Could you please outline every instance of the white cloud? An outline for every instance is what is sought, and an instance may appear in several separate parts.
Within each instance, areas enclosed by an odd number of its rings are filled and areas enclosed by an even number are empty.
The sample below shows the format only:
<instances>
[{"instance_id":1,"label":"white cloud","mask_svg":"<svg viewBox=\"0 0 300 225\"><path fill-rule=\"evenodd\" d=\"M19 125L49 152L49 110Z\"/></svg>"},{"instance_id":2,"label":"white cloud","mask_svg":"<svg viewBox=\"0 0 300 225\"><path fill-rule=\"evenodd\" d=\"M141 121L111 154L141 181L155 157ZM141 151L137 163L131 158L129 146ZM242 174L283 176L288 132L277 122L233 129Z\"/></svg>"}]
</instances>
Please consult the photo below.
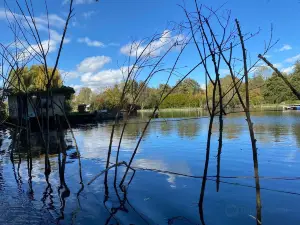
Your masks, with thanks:
<instances>
[{"instance_id":1,"label":"white cloud","mask_svg":"<svg viewBox=\"0 0 300 225\"><path fill-rule=\"evenodd\" d=\"M5 20L14 21L16 18L19 22L20 21L24 24L22 25L28 26L28 23L32 26L33 26L30 16L27 15L26 17L27 21L25 20L23 15L21 14L15 13L11 13L2 8L0 8L0 20ZM49 24L51 27L62 28L65 24L65 20L57 15L55 14L49 14L48 16L49 20ZM48 27L48 22L47 17L46 15L42 15L38 17L34 17L37 27L43 29Z\"/></svg>"},{"instance_id":2,"label":"white cloud","mask_svg":"<svg viewBox=\"0 0 300 225\"><path fill-rule=\"evenodd\" d=\"M94 11L92 10L90 11L89 11L82 13L83 17L86 19L92 18L90 17L97 12Z\"/></svg>"},{"instance_id":3,"label":"white cloud","mask_svg":"<svg viewBox=\"0 0 300 225\"><path fill-rule=\"evenodd\" d=\"M78 65L77 66L77 71L83 73L93 73L100 69L106 64L111 62L111 58L106 56L93 56L95 57L90 57L86 58Z\"/></svg>"},{"instance_id":4,"label":"white cloud","mask_svg":"<svg viewBox=\"0 0 300 225\"><path fill-rule=\"evenodd\" d=\"M293 72L295 68L295 66L289 66L291 67L283 68L281 71L288 74L289 74Z\"/></svg>"},{"instance_id":5,"label":"white cloud","mask_svg":"<svg viewBox=\"0 0 300 225\"><path fill-rule=\"evenodd\" d=\"M17 60L20 62L26 62L34 57L38 54L42 54L40 48L40 46L36 44L35 44L28 46L29 45L24 45L25 48L20 51L18 55ZM41 42L42 48L45 52L46 54L47 52L49 53L53 52L57 50L58 42L53 40L45 40Z\"/></svg>"},{"instance_id":6,"label":"white cloud","mask_svg":"<svg viewBox=\"0 0 300 225\"><path fill-rule=\"evenodd\" d=\"M39 31L39 34L42 40L41 45L44 51L49 53L53 52L57 50L62 37L63 36L53 29L63 28L65 24L65 20L55 14L48 14L48 20L46 15L42 15L38 17L34 17L35 22L37 27ZM19 47L19 61L26 61L38 54L41 54L41 51L39 47L36 43L31 34L27 34L27 40L29 41L30 45L23 40L19 40L13 45L10 47ZM25 17L21 14L15 13L11 13L0 7L0 20L8 20L11 22L18 20L18 22L22 23L25 28L29 28L29 26L33 27L30 16L25 16ZM66 38L64 40L65 44L70 42L70 39ZM49 22L49 28L47 27ZM50 34L50 39L48 38Z\"/></svg>"},{"instance_id":7,"label":"white cloud","mask_svg":"<svg viewBox=\"0 0 300 225\"><path fill-rule=\"evenodd\" d=\"M50 40L52 40L56 42L59 42L60 44L62 37L63 36L54 30L49 30L50 34ZM71 40L69 38L65 37L64 40L64 42L65 44L70 42Z\"/></svg>"},{"instance_id":8,"label":"white cloud","mask_svg":"<svg viewBox=\"0 0 300 225\"><path fill-rule=\"evenodd\" d=\"M283 64L282 66L282 63L276 63L272 65L277 68L282 68Z\"/></svg>"},{"instance_id":9,"label":"white cloud","mask_svg":"<svg viewBox=\"0 0 300 225\"><path fill-rule=\"evenodd\" d=\"M82 87L82 85L78 85L70 84L72 85L68 85L73 88L74 88L74 89L77 94Z\"/></svg>"},{"instance_id":10,"label":"white cloud","mask_svg":"<svg viewBox=\"0 0 300 225\"><path fill-rule=\"evenodd\" d=\"M300 60L300 54L299 54L295 56L287 59L284 61L290 63L294 63L298 60Z\"/></svg>"},{"instance_id":11,"label":"white cloud","mask_svg":"<svg viewBox=\"0 0 300 225\"><path fill-rule=\"evenodd\" d=\"M123 72L125 68L121 67L123 68L115 69L105 70L95 73L96 74L90 73L85 73L81 78L81 80L85 87L86 86L87 86L91 88L103 88L110 87L121 82L123 79Z\"/></svg>"},{"instance_id":12,"label":"white cloud","mask_svg":"<svg viewBox=\"0 0 300 225\"><path fill-rule=\"evenodd\" d=\"M91 47L103 47L105 46L102 42L98 41L94 41L88 38L89 37L85 37L83 38L79 38L77 41L80 43L84 43Z\"/></svg>"},{"instance_id":13,"label":"white cloud","mask_svg":"<svg viewBox=\"0 0 300 225\"><path fill-rule=\"evenodd\" d=\"M64 71L60 72L65 75L65 80L69 80L80 77L81 85L73 85L73 87L79 88L84 86L89 87L93 90L102 89L112 86L119 83L123 80L123 73L129 68L122 67L117 69L99 70L106 64L111 62L111 58L106 56L96 56L90 57L85 59L77 65L76 70L68 72Z\"/></svg>"},{"instance_id":14,"label":"white cloud","mask_svg":"<svg viewBox=\"0 0 300 225\"><path fill-rule=\"evenodd\" d=\"M64 80L64 81L74 79L80 76L80 73L76 71L65 71L60 69L60 71L59 69L60 73L62 76Z\"/></svg>"},{"instance_id":15,"label":"white cloud","mask_svg":"<svg viewBox=\"0 0 300 225\"><path fill-rule=\"evenodd\" d=\"M175 163L167 163L162 160L154 159L146 159L140 158L142 159L136 159L133 163L134 166L142 168L146 168L151 169L163 171L171 171L177 173L181 173L189 175L192 175L191 169L187 163L183 161L179 161ZM169 174L161 173L168 177L166 177L167 182L169 182L172 188L176 188L176 180L177 176L173 174Z\"/></svg>"},{"instance_id":16,"label":"white cloud","mask_svg":"<svg viewBox=\"0 0 300 225\"><path fill-rule=\"evenodd\" d=\"M37 44L32 44L28 45L28 43L24 41L18 41L12 45L11 44L11 48L13 48L17 47L19 50L18 61L23 61L25 62L33 58L37 55L42 55L42 52L39 45ZM61 41L62 35L58 34L55 30L49 30L50 36L50 40L45 40L41 41L41 45L43 50L45 54L48 54L56 51ZM66 38L64 40L64 44L70 43L70 39Z\"/></svg>"},{"instance_id":17,"label":"white cloud","mask_svg":"<svg viewBox=\"0 0 300 225\"><path fill-rule=\"evenodd\" d=\"M74 4L90 4L96 2L96 0L74 0ZM64 4L69 4L70 0L64 0L63 3Z\"/></svg>"},{"instance_id":18,"label":"white cloud","mask_svg":"<svg viewBox=\"0 0 300 225\"><path fill-rule=\"evenodd\" d=\"M292 48L290 45L286 44L284 45L283 46L283 47L279 49L280 52L283 51L291 50Z\"/></svg>"},{"instance_id":19,"label":"white cloud","mask_svg":"<svg viewBox=\"0 0 300 225\"><path fill-rule=\"evenodd\" d=\"M157 56L176 43L182 43L185 38L183 35L177 35L173 36L171 35L172 31L166 30L152 42L147 46L148 43L146 43L143 41L137 41L132 43L128 43L128 44L122 47L121 46L120 52L125 55L132 56L138 56L142 54L144 55L142 56L149 56L149 55L153 56Z\"/></svg>"}]
</instances>

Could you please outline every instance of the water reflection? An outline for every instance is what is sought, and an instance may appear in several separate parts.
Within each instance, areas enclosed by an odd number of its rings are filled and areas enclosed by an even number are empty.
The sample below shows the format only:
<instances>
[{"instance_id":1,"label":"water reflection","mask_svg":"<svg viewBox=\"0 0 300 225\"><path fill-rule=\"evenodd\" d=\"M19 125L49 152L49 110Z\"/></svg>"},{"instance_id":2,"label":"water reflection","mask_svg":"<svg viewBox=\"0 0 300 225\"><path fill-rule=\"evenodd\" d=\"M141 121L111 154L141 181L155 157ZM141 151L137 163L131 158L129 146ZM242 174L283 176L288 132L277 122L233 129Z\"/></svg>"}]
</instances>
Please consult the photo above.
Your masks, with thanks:
<instances>
[{"instance_id":1,"label":"water reflection","mask_svg":"<svg viewBox=\"0 0 300 225\"><path fill-rule=\"evenodd\" d=\"M158 112L159 117L162 118L175 118L192 117L199 117L208 116L208 112L202 109L186 109L184 110L162 110ZM149 118L150 114L151 116L152 111L140 111L142 112L138 112L139 117L143 119Z\"/></svg>"},{"instance_id":2,"label":"water reflection","mask_svg":"<svg viewBox=\"0 0 300 225\"><path fill-rule=\"evenodd\" d=\"M200 129L200 124L201 123L190 120L182 120L184 121L180 121L177 123L177 127L179 136L184 137L195 138L197 135Z\"/></svg>"},{"instance_id":3,"label":"water reflection","mask_svg":"<svg viewBox=\"0 0 300 225\"><path fill-rule=\"evenodd\" d=\"M292 127L292 132L295 137L297 144L297 145L300 149L300 124L293 124Z\"/></svg>"},{"instance_id":4,"label":"water reflection","mask_svg":"<svg viewBox=\"0 0 300 225\"><path fill-rule=\"evenodd\" d=\"M169 122L165 120L165 122L161 122L160 125L160 130L162 134L162 135L167 136L171 134L173 127L172 129L173 123L171 122Z\"/></svg>"},{"instance_id":5,"label":"water reflection","mask_svg":"<svg viewBox=\"0 0 300 225\"><path fill-rule=\"evenodd\" d=\"M126 182L126 188L115 187L113 181L114 173L113 169L107 173L107 183L103 175L90 186L86 185L94 176L105 168L110 134L112 128L111 123L103 123L96 126L78 127L74 131L81 155L82 168L82 180L79 174L79 158L71 134L66 131L60 133L54 132L50 136L59 137L59 144L51 148L50 162L52 171L48 178L44 174L44 153L41 140L35 133L30 138L31 146L29 150L23 139L24 134L18 135L15 131L0 130L0 210L3 215L0 219L0 224L170 224L199 224L197 204L201 179L194 179L173 174L165 174L164 170L198 177L203 171L207 123L207 119L188 119L176 113L172 113L173 118L157 118L151 124L143 140L133 163L136 173L130 172ZM255 113L253 118L259 146L260 171L263 176L298 176L299 167L300 127L299 114L284 114L280 112L271 114ZM227 181L223 182L219 193L215 193L215 181L208 181L206 197L205 212L208 224L254 224L245 210L231 218L226 215L226 205L242 205L250 209L255 209L253 197L254 191L245 187L252 185L252 180L233 180L232 183L242 182L244 187L226 185ZM234 114L224 117L224 139L221 176L252 176L251 146L249 146L248 132L243 115ZM300 219L298 213L288 213L298 204L298 200L285 194L267 192L263 192L264 218L267 224L285 223L292 224ZM125 130L124 137L121 147L120 161L129 159L145 124L138 122L148 118L145 116L130 120ZM300 181L270 181L262 180L262 187L267 188L277 187L294 193L300 185ZM114 162L122 125L116 127L112 148L112 162ZM276 205L273 199L278 199L280 206L289 210L281 213L280 219L272 211ZM218 125L216 121L213 131L215 135L212 144L212 156L216 155ZM214 156L209 169L209 175L216 175L216 160ZM124 171L124 166L118 169L120 176Z\"/></svg>"},{"instance_id":6,"label":"water reflection","mask_svg":"<svg viewBox=\"0 0 300 225\"><path fill-rule=\"evenodd\" d=\"M223 133L224 137L231 140L232 139L236 139L238 138L240 133L243 128L237 123L233 123L235 122L231 123L230 123L224 127L223 131L224 131ZM213 131L217 132L217 128L218 129L215 125Z\"/></svg>"},{"instance_id":7,"label":"water reflection","mask_svg":"<svg viewBox=\"0 0 300 225\"><path fill-rule=\"evenodd\" d=\"M181 173L188 175L192 175L191 171L187 163L183 162L178 162L175 164L168 164L165 162L161 160L140 159L138 159L134 162L134 166L140 168L142 168L153 169L157 171L169 171ZM177 176L173 174L166 174L167 178L166 179L169 183L171 188L176 188L176 178Z\"/></svg>"},{"instance_id":8,"label":"water reflection","mask_svg":"<svg viewBox=\"0 0 300 225\"><path fill-rule=\"evenodd\" d=\"M289 129L289 127L287 126L282 126L279 124L271 124L267 126L268 131L273 135L275 143L276 142L280 142L282 136L288 133Z\"/></svg>"}]
</instances>

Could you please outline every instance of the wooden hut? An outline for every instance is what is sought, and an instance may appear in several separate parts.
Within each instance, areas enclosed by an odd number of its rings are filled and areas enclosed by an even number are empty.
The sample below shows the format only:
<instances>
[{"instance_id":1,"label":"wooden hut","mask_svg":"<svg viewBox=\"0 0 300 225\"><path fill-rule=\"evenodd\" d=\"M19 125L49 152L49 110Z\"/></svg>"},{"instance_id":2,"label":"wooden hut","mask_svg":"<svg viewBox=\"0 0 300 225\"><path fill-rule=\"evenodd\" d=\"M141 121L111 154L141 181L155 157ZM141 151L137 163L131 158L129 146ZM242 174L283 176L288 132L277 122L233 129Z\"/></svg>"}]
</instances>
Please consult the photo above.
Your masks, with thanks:
<instances>
[{"instance_id":1,"label":"wooden hut","mask_svg":"<svg viewBox=\"0 0 300 225\"><path fill-rule=\"evenodd\" d=\"M31 120L35 118L45 119L47 116L47 108L49 109L48 112L49 118L52 119L56 116L64 116L64 110L67 111L65 107L66 99L70 98L71 94L75 93L74 89L70 87L63 87L59 88L51 89L51 93L49 99L47 91L33 91L25 93L24 92L12 93L7 94L8 100L8 109L10 121L11 121L17 124L24 120Z\"/></svg>"}]
</instances>

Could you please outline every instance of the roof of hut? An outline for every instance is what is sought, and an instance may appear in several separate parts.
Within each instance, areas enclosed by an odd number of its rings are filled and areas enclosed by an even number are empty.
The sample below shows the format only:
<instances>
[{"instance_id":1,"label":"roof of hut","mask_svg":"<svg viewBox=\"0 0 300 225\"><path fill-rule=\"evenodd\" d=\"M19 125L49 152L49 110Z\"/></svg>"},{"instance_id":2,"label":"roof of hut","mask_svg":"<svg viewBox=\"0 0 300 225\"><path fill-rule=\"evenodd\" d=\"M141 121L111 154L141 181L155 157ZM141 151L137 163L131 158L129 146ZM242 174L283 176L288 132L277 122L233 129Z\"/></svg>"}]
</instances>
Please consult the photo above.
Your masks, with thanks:
<instances>
[{"instance_id":1,"label":"roof of hut","mask_svg":"<svg viewBox=\"0 0 300 225\"><path fill-rule=\"evenodd\" d=\"M11 89L6 89L5 91L5 95L8 96L22 96L27 95L32 96L36 95L41 96L47 96L47 91L43 90L32 90L28 92L27 93L22 91L16 92L15 92ZM71 95L75 93L75 91L72 87L66 86L61 86L63 87L55 88L51 88L50 91L52 95L64 95L67 99L70 98Z\"/></svg>"}]
</instances>

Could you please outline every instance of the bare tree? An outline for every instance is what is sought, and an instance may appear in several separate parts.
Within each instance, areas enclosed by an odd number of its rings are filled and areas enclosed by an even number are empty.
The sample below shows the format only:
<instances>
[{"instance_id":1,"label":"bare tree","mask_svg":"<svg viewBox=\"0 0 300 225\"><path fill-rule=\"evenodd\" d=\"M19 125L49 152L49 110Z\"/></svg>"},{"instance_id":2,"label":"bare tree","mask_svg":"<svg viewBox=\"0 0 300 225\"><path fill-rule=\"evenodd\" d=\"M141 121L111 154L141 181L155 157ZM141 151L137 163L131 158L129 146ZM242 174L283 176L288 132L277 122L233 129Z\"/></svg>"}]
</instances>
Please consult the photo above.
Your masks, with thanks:
<instances>
[{"instance_id":1,"label":"bare tree","mask_svg":"<svg viewBox=\"0 0 300 225\"><path fill-rule=\"evenodd\" d=\"M119 105L124 106L124 99L127 90L130 90L127 85L130 80L136 80L141 72L145 72L148 74L133 97L132 105L136 103L147 85L156 74L167 74L165 86L166 87L172 77L176 72L180 59L187 45L189 44L191 37L187 36L183 37L179 32L175 39L169 37L161 43L161 35L156 34L150 38L145 39L139 42L134 42L129 48L129 56L131 56L128 60L127 72L125 75L125 83ZM127 163L125 172L119 186L124 187L123 185L141 142L150 123L162 103L174 90L182 81L204 62L199 62L185 74L181 78L171 90L163 89L161 93L158 101L145 125L134 149L131 157L128 163ZM111 168L116 168L120 165L124 165L124 163L118 161L122 138L127 124L127 118L123 123L121 135L118 146L116 161L113 166L109 166L110 157L112 149L111 150L112 141L114 134L114 130L117 123L117 118L112 128L112 133L108 152L108 156L106 165L106 169L95 177L99 177L105 170L106 176L105 181L107 178L107 171ZM170 67L164 67L164 62L168 56L175 48L178 52L176 59ZM117 174L117 170L115 170L115 176L114 181L116 185ZM130 115L132 108L129 108L127 113ZM131 57L134 57L133 64L129 63L132 61Z\"/></svg>"},{"instance_id":2,"label":"bare tree","mask_svg":"<svg viewBox=\"0 0 300 225\"><path fill-rule=\"evenodd\" d=\"M49 119L50 105L53 105L51 87L52 82L58 67L59 62L69 23L73 15L73 0L70 0L68 7L68 14L66 18L63 30L61 35L53 69L50 73L48 57L51 45L51 34L53 31L50 27L49 15L47 1L44 2L46 15L46 27L42 28L48 33L48 40L44 41L41 34L40 28L38 23L38 19L35 15L34 5L32 1L24 0L23 6L20 1L16 0L15 3L19 13L13 12L11 8L10 2L5 0L6 9L9 26L14 37L15 52L11 53L9 48L3 45L1 45L3 51L2 56L9 65L10 71L14 71L14 77L10 77L10 73L5 77L5 81L10 85L12 85L11 80L17 79L19 86L16 90L20 90L22 85L24 87L24 82L21 78L25 67L30 61L35 60L42 64L42 68L45 79L45 87L47 94L46 102L47 106L46 111L46 134L47 134L45 142L46 147L45 162L45 175L47 176L51 173L51 168L49 158L49 151L50 141L49 132L50 128ZM24 89L22 88L25 92L27 94L26 84ZM43 132L43 127L40 125L41 132ZM32 100L28 97L29 102Z\"/></svg>"},{"instance_id":3,"label":"bare tree","mask_svg":"<svg viewBox=\"0 0 300 225\"><path fill-rule=\"evenodd\" d=\"M245 42L257 35L259 31L253 34L243 34L240 25L236 19L234 23L231 19L230 11L222 10L222 7L215 10L207 7L203 5L199 6L196 0L195 1L196 12L189 12L184 8L185 14L188 21L187 29L191 30L193 38L193 42L200 57L203 62L203 67L205 72L206 88L207 108L210 116L207 139L205 162L199 202L199 213L202 224L205 224L203 209L204 196L206 184L208 169L211 147L212 128L215 116L219 114L219 141L217 153L217 191L219 190L220 176L220 170L222 147L223 115L226 114L225 109L235 96L237 95L246 117L250 135L253 157L254 171L256 186L256 214L257 224L261 224L261 210L260 189L258 167L257 148L253 125L251 118L250 109L249 84L249 73L255 69L259 60L252 63L248 60ZM232 79L232 83L227 91L222 89L222 83L220 77L220 67L227 67ZM270 41L265 45L264 55L266 54L273 45L272 40L272 31ZM212 87L212 93L211 102L209 102L207 90L208 81ZM224 97L234 89L232 97L225 103ZM240 88L243 83L245 87L245 96L242 95ZM210 59L210 64L203 58Z\"/></svg>"}]
</instances>

